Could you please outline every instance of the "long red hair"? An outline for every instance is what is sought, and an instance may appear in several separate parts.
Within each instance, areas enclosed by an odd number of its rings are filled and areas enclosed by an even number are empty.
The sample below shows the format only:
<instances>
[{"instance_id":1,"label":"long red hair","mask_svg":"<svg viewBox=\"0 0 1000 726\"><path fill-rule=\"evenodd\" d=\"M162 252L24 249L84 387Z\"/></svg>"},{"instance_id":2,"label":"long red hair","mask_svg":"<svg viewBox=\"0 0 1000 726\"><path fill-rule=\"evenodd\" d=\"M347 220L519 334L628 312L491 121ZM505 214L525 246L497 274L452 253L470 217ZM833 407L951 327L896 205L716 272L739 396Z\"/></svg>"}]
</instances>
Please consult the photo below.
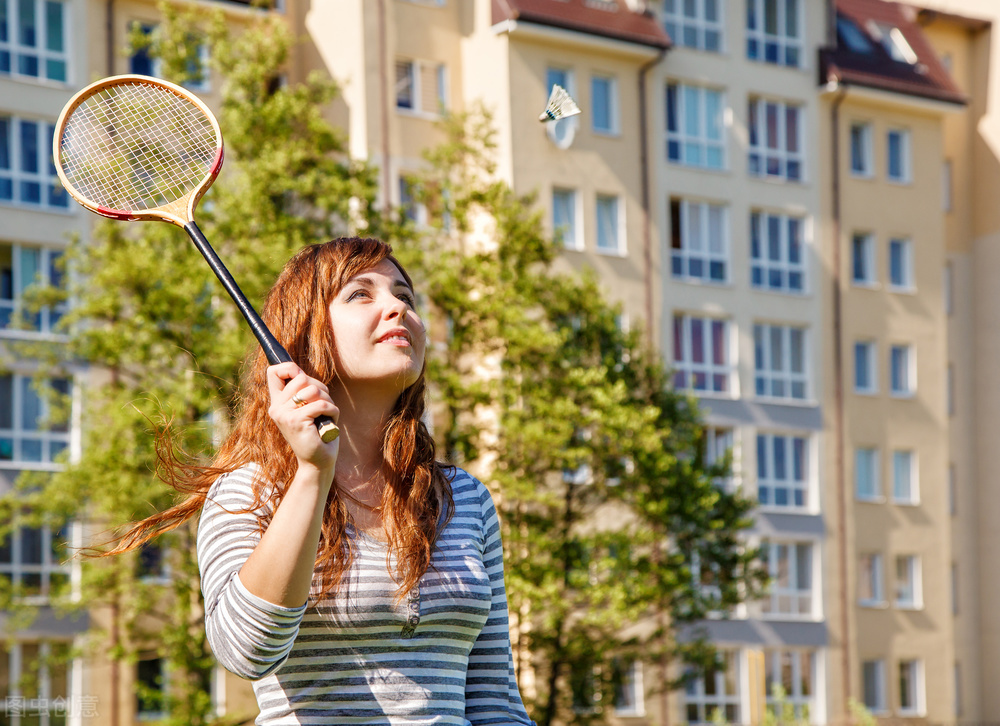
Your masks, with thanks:
<instances>
[{"instance_id":1,"label":"long red hair","mask_svg":"<svg viewBox=\"0 0 1000 726\"><path fill-rule=\"evenodd\" d=\"M269 396L266 378L267 359L259 348L245 366L234 427L209 467L179 461L169 432L162 433L157 440L161 479L188 497L168 510L131 524L107 555L128 551L185 522L201 510L212 483L222 475L254 462L260 469L254 483L254 500L251 510L275 511L296 471L296 460L290 447L268 415ZM432 550L440 522L452 509L451 489L443 466L435 460L435 444L422 420L425 404L425 377L423 369L418 380L402 392L383 432L383 472L386 482L381 509L389 539L387 561L395 555L399 598L414 587L430 565ZM342 238L304 248L287 263L265 299L260 317L305 373L330 385L336 375L333 352L336 345L328 315L329 305L349 279L387 259L394 263L412 288L412 281L385 243L373 238ZM335 481L328 498L317 555L322 580L316 600L337 589L354 558L354 548L346 530L351 518ZM269 523L261 517L261 532Z\"/></svg>"}]
</instances>

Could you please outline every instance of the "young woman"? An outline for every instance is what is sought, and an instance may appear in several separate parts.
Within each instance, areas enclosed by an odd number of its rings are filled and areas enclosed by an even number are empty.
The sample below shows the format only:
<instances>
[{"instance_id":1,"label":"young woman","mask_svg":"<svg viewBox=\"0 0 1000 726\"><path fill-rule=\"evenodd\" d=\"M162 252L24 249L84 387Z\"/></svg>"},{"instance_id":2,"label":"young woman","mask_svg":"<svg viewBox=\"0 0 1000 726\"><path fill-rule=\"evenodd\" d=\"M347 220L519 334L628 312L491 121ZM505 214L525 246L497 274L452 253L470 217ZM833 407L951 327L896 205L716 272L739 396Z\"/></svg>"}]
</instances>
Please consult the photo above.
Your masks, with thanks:
<instances>
[{"instance_id":1,"label":"young woman","mask_svg":"<svg viewBox=\"0 0 1000 726\"><path fill-rule=\"evenodd\" d=\"M261 711L257 724L531 724L519 694L513 670L497 512L487 489L464 471L435 462L435 447L423 423L425 330L415 309L412 283L385 243L351 237L305 248L287 264L265 301L262 317L296 362L269 367L260 353L246 371L237 423L211 468L177 473L174 485L193 494L186 502L144 523L144 535L175 526L201 509L198 548L209 640L218 659L229 670L252 681ZM313 422L323 413L339 424L341 436L324 445Z\"/></svg>"}]
</instances>

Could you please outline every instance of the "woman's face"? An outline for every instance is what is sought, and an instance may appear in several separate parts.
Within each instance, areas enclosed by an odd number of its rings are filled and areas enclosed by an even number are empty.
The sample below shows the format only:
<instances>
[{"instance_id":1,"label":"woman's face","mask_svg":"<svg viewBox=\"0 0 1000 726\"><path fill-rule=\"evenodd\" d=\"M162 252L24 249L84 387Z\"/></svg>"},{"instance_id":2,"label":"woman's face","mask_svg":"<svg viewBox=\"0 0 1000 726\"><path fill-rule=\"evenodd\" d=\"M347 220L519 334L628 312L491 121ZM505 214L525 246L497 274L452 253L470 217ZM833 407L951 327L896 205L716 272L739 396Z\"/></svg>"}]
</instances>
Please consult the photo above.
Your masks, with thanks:
<instances>
[{"instance_id":1,"label":"woman's face","mask_svg":"<svg viewBox=\"0 0 1000 726\"><path fill-rule=\"evenodd\" d=\"M330 304L329 313L335 344L335 362L338 376L346 385L352 382L373 384L384 383L400 392L418 379L423 366L426 345L425 328L415 309L414 293L396 265L387 259L348 280Z\"/></svg>"}]
</instances>

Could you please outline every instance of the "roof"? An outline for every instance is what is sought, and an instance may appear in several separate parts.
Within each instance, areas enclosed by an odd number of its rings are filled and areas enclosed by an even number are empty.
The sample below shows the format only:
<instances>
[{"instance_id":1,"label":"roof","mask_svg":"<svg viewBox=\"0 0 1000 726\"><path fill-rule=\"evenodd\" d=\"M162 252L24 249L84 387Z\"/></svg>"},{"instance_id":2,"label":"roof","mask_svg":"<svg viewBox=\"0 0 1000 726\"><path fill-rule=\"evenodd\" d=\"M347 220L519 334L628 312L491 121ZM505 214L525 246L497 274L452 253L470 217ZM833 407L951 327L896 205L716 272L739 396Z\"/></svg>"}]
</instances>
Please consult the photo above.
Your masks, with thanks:
<instances>
[{"instance_id":1,"label":"roof","mask_svg":"<svg viewBox=\"0 0 1000 726\"><path fill-rule=\"evenodd\" d=\"M833 81L963 105L967 100L957 87L916 21L917 9L899 3L882 0L836 0L837 26L837 47L821 50L820 84Z\"/></svg>"},{"instance_id":2,"label":"roof","mask_svg":"<svg viewBox=\"0 0 1000 726\"><path fill-rule=\"evenodd\" d=\"M640 11L632 10L625 0L492 0L492 23L496 24L509 20L528 22L664 49L671 47L671 40L653 13L648 10Z\"/></svg>"}]
</instances>

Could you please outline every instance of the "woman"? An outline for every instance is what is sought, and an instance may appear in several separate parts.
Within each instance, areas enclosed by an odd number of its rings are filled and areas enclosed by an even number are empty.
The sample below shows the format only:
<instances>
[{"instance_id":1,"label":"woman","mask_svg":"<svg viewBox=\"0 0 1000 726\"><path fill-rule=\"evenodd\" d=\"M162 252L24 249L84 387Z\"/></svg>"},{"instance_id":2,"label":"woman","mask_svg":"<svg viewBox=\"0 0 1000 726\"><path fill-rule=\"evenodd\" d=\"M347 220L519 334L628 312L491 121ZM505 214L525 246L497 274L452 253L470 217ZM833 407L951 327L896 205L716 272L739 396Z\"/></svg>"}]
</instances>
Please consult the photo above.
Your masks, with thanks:
<instances>
[{"instance_id":1,"label":"woman","mask_svg":"<svg viewBox=\"0 0 1000 726\"><path fill-rule=\"evenodd\" d=\"M412 282L384 242L352 237L305 248L288 263L266 299L261 316L297 362L268 367L260 353L246 374L237 424L210 469L174 472L172 484L193 494L189 500L134 529L128 547L193 515L203 505L197 542L208 637L215 654L227 669L253 682L260 709L257 724L530 724L514 679L497 512L486 488L464 471L435 462L434 445L423 423L425 329L415 310ZM339 439L323 444L313 420L324 413L341 427Z\"/></svg>"}]
</instances>

